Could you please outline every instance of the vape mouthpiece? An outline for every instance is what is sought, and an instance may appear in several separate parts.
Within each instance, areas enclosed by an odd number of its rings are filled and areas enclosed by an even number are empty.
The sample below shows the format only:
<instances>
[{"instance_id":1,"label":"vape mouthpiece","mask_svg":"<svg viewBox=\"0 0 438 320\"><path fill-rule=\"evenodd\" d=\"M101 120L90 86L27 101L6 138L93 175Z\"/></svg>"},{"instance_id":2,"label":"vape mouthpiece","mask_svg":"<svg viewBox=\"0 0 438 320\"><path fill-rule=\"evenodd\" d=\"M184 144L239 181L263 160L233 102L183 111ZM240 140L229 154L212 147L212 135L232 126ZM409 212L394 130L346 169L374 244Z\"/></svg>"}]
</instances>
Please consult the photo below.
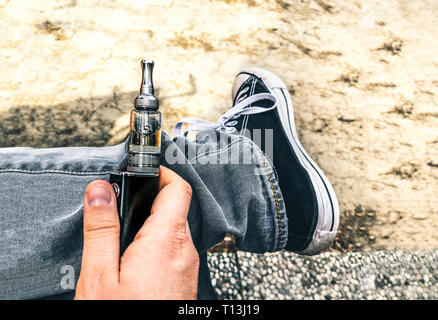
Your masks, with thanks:
<instances>
[{"instance_id":1,"label":"vape mouthpiece","mask_svg":"<svg viewBox=\"0 0 438 320\"><path fill-rule=\"evenodd\" d=\"M154 61L149 59L143 59L141 62L142 75L142 79L140 89L140 94L135 100L135 108L140 109L157 110L159 106L158 99L154 96L153 73Z\"/></svg>"},{"instance_id":2,"label":"vape mouthpiece","mask_svg":"<svg viewBox=\"0 0 438 320\"><path fill-rule=\"evenodd\" d=\"M154 61L149 59L144 59L141 61L142 73L142 82L140 90L140 95L144 94L148 95L146 94L154 95L153 78L152 80L153 73Z\"/></svg>"}]
</instances>

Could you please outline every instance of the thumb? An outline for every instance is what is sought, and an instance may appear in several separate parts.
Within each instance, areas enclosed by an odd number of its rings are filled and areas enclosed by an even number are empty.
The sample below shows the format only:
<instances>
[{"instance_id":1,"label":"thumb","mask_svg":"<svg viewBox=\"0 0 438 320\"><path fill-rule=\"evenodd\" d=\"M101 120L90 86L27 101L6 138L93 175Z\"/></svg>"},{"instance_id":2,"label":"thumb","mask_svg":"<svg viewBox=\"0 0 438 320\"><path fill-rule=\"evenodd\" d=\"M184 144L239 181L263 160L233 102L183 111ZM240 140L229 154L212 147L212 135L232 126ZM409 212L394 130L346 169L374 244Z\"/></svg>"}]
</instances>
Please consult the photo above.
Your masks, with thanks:
<instances>
[{"instance_id":1,"label":"thumb","mask_svg":"<svg viewBox=\"0 0 438 320\"><path fill-rule=\"evenodd\" d=\"M120 227L117 209L116 198L111 185L105 181L99 180L91 182L86 188L84 200L84 243L81 272L86 274L90 272L93 276L98 275L110 281L114 280L118 281L119 261L119 247Z\"/></svg>"}]
</instances>

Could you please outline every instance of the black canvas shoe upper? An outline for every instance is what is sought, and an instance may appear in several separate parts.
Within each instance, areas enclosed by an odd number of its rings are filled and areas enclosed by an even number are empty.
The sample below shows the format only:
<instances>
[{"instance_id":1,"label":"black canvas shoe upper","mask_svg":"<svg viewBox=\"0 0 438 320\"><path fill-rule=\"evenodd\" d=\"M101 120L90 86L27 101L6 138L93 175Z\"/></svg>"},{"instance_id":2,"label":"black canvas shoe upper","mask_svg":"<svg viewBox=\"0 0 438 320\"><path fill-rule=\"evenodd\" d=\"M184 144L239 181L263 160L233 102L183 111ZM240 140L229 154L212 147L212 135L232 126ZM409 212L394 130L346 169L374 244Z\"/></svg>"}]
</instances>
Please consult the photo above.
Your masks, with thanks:
<instances>
[{"instance_id":1,"label":"black canvas shoe upper","mask_svg":"<svg viewBox=\"0 0 438 320\"><path fill-rule=\"evenodd\" d=\"M311 241L318 219L318 206L315 191L308 173L301 165L285 133L276 108L263 113L247 115L241 115L231 123L226 124L228 127L233 126L237 131L257 129L261 129L262 134L260 147L263 151L266 150L264 143L265 141L265 132L263 129L273 129L273 155L266 154L270 159L276 170L280 187L285 203L288 220L288 241L285 249L292 251L300 251L305 249ZM271 93L261 78L249 73L249 78L243 83L237 91L233 102L233 106L242 100L252 95L260 93ZM257 101L257 105L268 108L272 106L272 101L268 100Z\"/></svg>"}]
</instances>

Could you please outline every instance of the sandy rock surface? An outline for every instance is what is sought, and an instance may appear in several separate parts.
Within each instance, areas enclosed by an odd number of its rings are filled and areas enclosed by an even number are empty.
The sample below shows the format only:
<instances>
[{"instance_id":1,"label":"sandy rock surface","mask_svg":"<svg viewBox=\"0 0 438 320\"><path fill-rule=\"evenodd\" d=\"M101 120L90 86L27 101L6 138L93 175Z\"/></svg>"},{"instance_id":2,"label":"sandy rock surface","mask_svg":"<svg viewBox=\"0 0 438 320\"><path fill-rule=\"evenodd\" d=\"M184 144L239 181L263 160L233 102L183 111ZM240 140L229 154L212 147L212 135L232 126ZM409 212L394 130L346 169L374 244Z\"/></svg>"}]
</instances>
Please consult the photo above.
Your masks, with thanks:
<instances>
[{"instance_id":1,"label":"sandy rock surface","mask_svg":"<svg viewBox=\"0 0 438 320\"><path fill-rule=\"evenodd\" d=\"M62 1L0 0L0 147L25 146L42 147L115 144L126 136L130 109L139 85L139 61L145 56L156 61L155 82L163 111L165 128L170 134L174 123L183 116L193 116L215 121L230 105L231 84L235 75L243 66L255 65L269 69L280 75L287 85L294 101L297 126L303 144L331 180L338 195L343 216L339 237L333 248L341 249L390 248L438 248L438 242L438 46L438 2L431 0L350 1L346 0L276 0L106 1Z\"/></svg>"}]
</instances>

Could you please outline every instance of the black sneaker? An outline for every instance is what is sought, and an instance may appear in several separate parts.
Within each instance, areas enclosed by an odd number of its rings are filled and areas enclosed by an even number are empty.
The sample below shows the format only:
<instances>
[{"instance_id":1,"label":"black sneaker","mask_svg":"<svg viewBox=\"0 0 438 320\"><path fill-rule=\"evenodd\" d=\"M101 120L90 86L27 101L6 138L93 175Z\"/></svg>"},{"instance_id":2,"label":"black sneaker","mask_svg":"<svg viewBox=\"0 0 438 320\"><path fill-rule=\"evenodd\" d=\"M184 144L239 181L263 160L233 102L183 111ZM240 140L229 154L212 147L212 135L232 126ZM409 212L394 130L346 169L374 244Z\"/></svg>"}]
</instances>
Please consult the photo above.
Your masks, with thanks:
<instances>
[{"instance_id":1,"label":"black sneaker","mask_svg":"<svg viewBox=\"0 0 438 320\"><path fill-rule=\"evenodd\" d=\"M322 171L305 151L299 140L296 132L292 102L286 86L275 74L260 68L248 68L239 73L235 79L232 90L233 106L254 95L265 93L274 95L277 101L277 106L272 108L273 102L269 100L262 100L257 102L257 106L273 109L261 113L237 116L235 120L226 122L227 129L234 127L237 131L257 129L272 129L273 135L273 150L272 161L277 172L280 188L284 197L288 221L288 239L285 249L301 254L310 255L316 254L328 248L335 237L339 222L339 208L336 196L330 183ZM263 135L261 140L265 141Z\"/></svg>"}]
</instances>

